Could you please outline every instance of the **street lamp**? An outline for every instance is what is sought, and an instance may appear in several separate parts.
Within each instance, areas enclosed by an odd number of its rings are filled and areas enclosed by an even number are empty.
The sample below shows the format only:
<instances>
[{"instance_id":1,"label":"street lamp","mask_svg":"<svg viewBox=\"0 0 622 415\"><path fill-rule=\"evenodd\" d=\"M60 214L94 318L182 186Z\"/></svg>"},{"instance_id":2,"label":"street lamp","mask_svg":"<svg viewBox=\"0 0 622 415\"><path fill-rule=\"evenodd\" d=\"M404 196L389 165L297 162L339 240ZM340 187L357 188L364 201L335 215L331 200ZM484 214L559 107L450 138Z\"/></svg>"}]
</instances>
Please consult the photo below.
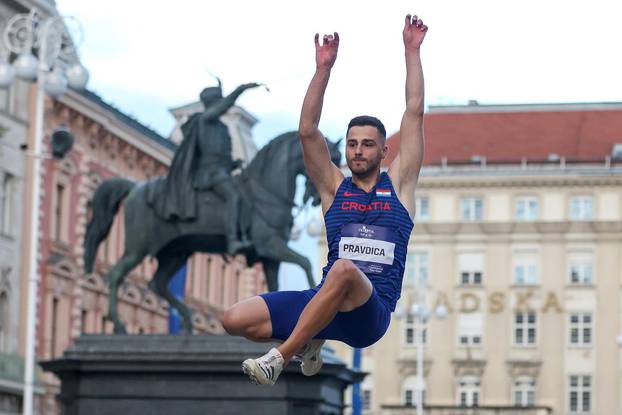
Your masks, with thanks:
<instances>
[{"instance_id":1,"label":"street lamp","mask_svg":"<svg viewBox=\"0 0 622 415\"><path fill-rule=\"evenodd\" d=\"M319 217L314 215L306 224L306 228L308 235L314 238L318 238L324 236L325 229L324 228L323 222ZM361 415L362 411L361 390L360 392L361 386L359 382L352 385L352 415ZM352 361L352 369L355 371L361 371L362 354L362 350L359 348L353 348Z\"/></svg>"},{"instance_id":2,"label":"street lamp","mask_svg":"<svg viewBox=\"0 0 622 415\"><path fill-rule=\"evenodd\" d=\"M4 55L0 60L0 87L8 89L16 76L24 80L37 82L34 128L35 133L31 176L33 180L30 239L27 319L24 384L23 415L31 415L33 411L36 313L39 279L37 267L39 212L40 206L41 168L43 133L43 114L45 93L53 97L60 97L66 90L68 85L76 89L83 89L88 81L88 72L77 60L76 43L81 41L81 27L75 18L61 16L43 17L34 7L29 14L18 14L9 20L3 34ZM18 55L12 66L8 61L7 50ZM32 53L36 50L36 56Z\"/></svg>"},{"instance_id":3,"label":"street lamp","mask_svg":"<svg viewBox=\"0 0 622 415\"><path fill-rule=\"evenodd\" d=\"M425 325L432 315L426 304L427 285L427 278L421 275L419 275L415 283L416 290L415 301L410 303L409 307L405 310L399 303L394 313L397 319L401 319L408 316L413 317L414 321L414 336L416 351L416 389L415 393L416 401L416 415L423 415L423 395L426 388L424 375L423 371L424 367L424 350L423 333ZM448 308L443 304L438 304L434 310L434 315L437 319L442 320L448 316Z\"/></svg>"}]
</instances>

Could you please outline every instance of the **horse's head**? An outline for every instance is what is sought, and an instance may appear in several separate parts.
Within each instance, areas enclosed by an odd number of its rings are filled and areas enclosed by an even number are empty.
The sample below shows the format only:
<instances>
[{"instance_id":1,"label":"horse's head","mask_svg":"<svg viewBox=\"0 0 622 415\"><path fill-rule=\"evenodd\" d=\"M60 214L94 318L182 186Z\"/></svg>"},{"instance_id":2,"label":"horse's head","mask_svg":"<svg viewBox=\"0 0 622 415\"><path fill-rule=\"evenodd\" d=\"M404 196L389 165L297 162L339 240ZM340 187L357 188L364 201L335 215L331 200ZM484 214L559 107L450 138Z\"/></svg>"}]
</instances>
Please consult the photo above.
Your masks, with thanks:
<instances>
[{"instance_id":1,"label":"horse's head","mask_svg":"<svg viewBox=\"0 0 622 415\"><path fill-rule=\"evenodd\" d=\"M306 204L309 199L312 198L312 205L316 206L320 204L320 197L319 193L313 184L311 180L307 177L304 196L303 197L303 204ZM330 140L326 140L331 160L335 165L339 167L341 163L341 159L342 155L339 149L341 139L336 142L331 142Z\"/></svg>"}]
</instances>

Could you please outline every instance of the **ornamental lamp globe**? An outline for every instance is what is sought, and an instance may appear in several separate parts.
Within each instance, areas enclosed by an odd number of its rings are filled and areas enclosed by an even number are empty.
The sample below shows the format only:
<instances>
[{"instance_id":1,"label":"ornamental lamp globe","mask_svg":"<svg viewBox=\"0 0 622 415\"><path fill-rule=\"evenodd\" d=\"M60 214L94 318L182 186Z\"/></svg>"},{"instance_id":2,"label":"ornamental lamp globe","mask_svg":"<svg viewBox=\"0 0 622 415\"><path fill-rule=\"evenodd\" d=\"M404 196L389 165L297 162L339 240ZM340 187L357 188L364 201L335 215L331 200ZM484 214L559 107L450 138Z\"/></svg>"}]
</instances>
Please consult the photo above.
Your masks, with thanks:
<instances>
[{"instance_id":1,"label":"ornamental lamp globe","mask_svg":"<svg viewBox=\"0 0 622 415\"><path fill-rule=\"evenodd\" d=\"M436 317L440 320L442 320L448 316L449 311L446 305L444 304L438 304L435 309L435 313Z\"/></svg>"},{"instance_id":2,"label":"ornamental lamp globe","mask_svg":"<svg viewBox=\"0 0 622 415\"><path fill-rule=\"evenodd\" d=\"M18 77L23 80L32 81L36 79L38 62L37 58L30 53L26 52L22 52L14 62L14 66Z\"/></svg>"},{"instance_id":3,"label":"ornamental lamp globe","mask_svg":"<svg viewBox=\"0 0 622 415\"><path fill-rule=\"evenodd\" d=\"M4 62L0 62L0 89L7 89L11 86L13 81L15 77L15 69L12 65L7 62L3 61Z\"/></svg>"},{"instance_id":4,"label":"ornamental lamp globe","mask_svg":"<svg viewBox=\"0 0 622 415\"><path fill-rule=\"evenodd\" d=\"M300 238L302 231L302 229L298 224L294 223L291 229L290 234L290 240L292 241L296 241Z\"/></svg>"},{"instance_id":5,"label":"ornamental lamp globe","mask_svg":"<svg viewBox=\"0 0 622 415\"><path fill-rule=\"evenodd\" d=\"M55 98L59 97L66 92L68 84L68 80L60 70L56 67L54 70L46 74L44 80L43 84L43 88L48 95Z\"/></svg>"},{"instance_id":6,"label":"ornamental lamp globe","mask_svg":"<svg viewBox=\"0 0 622 415\"><path fill-rule=\"evenodd\" d=\"M79 63L76 63L66 70L66 74L70 87L75 90L84 90L88 82L90 76L88 70L84 66Z\"/></svg>"},{"instance_id":7,"label":"ornamental lamp globe","mask_svg":"<svg viewBox=\"0 0 622 415\"><path fill-rule=\"evenodd\" d=\"M318 218L314 217L308 222L307 227L307 232L309 236L314 237L318 237L322 236L323 232L323 228L322 224Z\"/></svg>"}]
</instances>

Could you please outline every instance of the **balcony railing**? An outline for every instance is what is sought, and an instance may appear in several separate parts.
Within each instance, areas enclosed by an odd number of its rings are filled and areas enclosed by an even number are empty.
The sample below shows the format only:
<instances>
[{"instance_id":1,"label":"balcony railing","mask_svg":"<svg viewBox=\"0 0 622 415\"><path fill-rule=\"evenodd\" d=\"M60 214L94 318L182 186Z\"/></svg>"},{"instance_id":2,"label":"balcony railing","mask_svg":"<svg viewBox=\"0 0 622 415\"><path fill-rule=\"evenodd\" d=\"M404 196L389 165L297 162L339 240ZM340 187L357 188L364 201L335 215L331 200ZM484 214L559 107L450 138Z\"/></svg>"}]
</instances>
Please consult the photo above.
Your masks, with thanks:
<instances>
[{"instance_id":1,"label":"balcony railing","mask_svg":"<svg viewBox=\"0 0 622 415\"><path fill-rule=\"evenodd\" d=\"M520 407L516 406L488 406L468 407L441 405L424 405L424 415L552 415L552 408L543 406ZM381 415L417 415L415 407L410 406L385 405L381 407Z\"/></svg>"},{"instance_id":2,"label":"balcony railing","mask_svg":"<svg viewBox=\"0 0 622 415\"><path fill-rule=\"evenodd\" d=\"M21 356L14 354L0 353L0 380L13 382L18 384L23 383L24 379L23 377L24 373L24 360ZM40 370L38 366L35 369L35 383L39 384L40 374Z\"/></svg>"},{"instance_id":3,"label":"balcony railing","mask_svg":"<svg viewBox=\"0 0 622 415\"><path fill-rule=\"evenodd\" d=\"M0 378L5 380L9 380L17 382L23 382L24 364L23 358L17 355L13 354L0 353Z\"/></svg>"}]
</instances>

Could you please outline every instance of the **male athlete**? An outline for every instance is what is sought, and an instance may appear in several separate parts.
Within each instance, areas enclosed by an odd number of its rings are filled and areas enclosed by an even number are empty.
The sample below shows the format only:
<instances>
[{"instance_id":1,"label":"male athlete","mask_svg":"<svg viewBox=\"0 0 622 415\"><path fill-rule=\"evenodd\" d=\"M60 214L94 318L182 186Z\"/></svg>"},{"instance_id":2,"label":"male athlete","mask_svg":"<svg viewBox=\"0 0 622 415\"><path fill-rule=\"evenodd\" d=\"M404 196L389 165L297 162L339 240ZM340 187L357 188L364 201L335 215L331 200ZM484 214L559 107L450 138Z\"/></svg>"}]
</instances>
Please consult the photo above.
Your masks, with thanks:
<instances>
[{"instance_id":1,"label":"male athlete","mask_svg":"<svg viewBox=\"0 0 622 415\"><path fill-rule=\"evenodd\" d=\"M258 359L248 359L242 363L243 370L255 383L274 384L284 367L298 354L302 361L302 373L310 377L318 372L322 364L320 353L324 339L340 340L356 348L368 347L378 341L386 331L400 294L408 243L413 226L415 190L423 157L424 142L423 136L424 88L420 56L420 46L428 29L418 17L407 15L403 31L406 63L406 108L400 126L400 148L387 173L380 173L380 162L386 155L386 132L382 123L374 117L360 116L350 120L346 136L346 159L353 176L345 178L339 168L332 163L324 137L318 128L325 92L332 68L336 60L339 43L339 34L324 35L322 45L315 34L316 71L311 81L302 106L299 129L307 172L320 194L325 221L329 254L321 283L317 287L303 291L281 291L256 296L236 304L224 313L223 326L229 334L242 336L255 341L278 339L284 342Z\"/></svg>"}]
</instances>

